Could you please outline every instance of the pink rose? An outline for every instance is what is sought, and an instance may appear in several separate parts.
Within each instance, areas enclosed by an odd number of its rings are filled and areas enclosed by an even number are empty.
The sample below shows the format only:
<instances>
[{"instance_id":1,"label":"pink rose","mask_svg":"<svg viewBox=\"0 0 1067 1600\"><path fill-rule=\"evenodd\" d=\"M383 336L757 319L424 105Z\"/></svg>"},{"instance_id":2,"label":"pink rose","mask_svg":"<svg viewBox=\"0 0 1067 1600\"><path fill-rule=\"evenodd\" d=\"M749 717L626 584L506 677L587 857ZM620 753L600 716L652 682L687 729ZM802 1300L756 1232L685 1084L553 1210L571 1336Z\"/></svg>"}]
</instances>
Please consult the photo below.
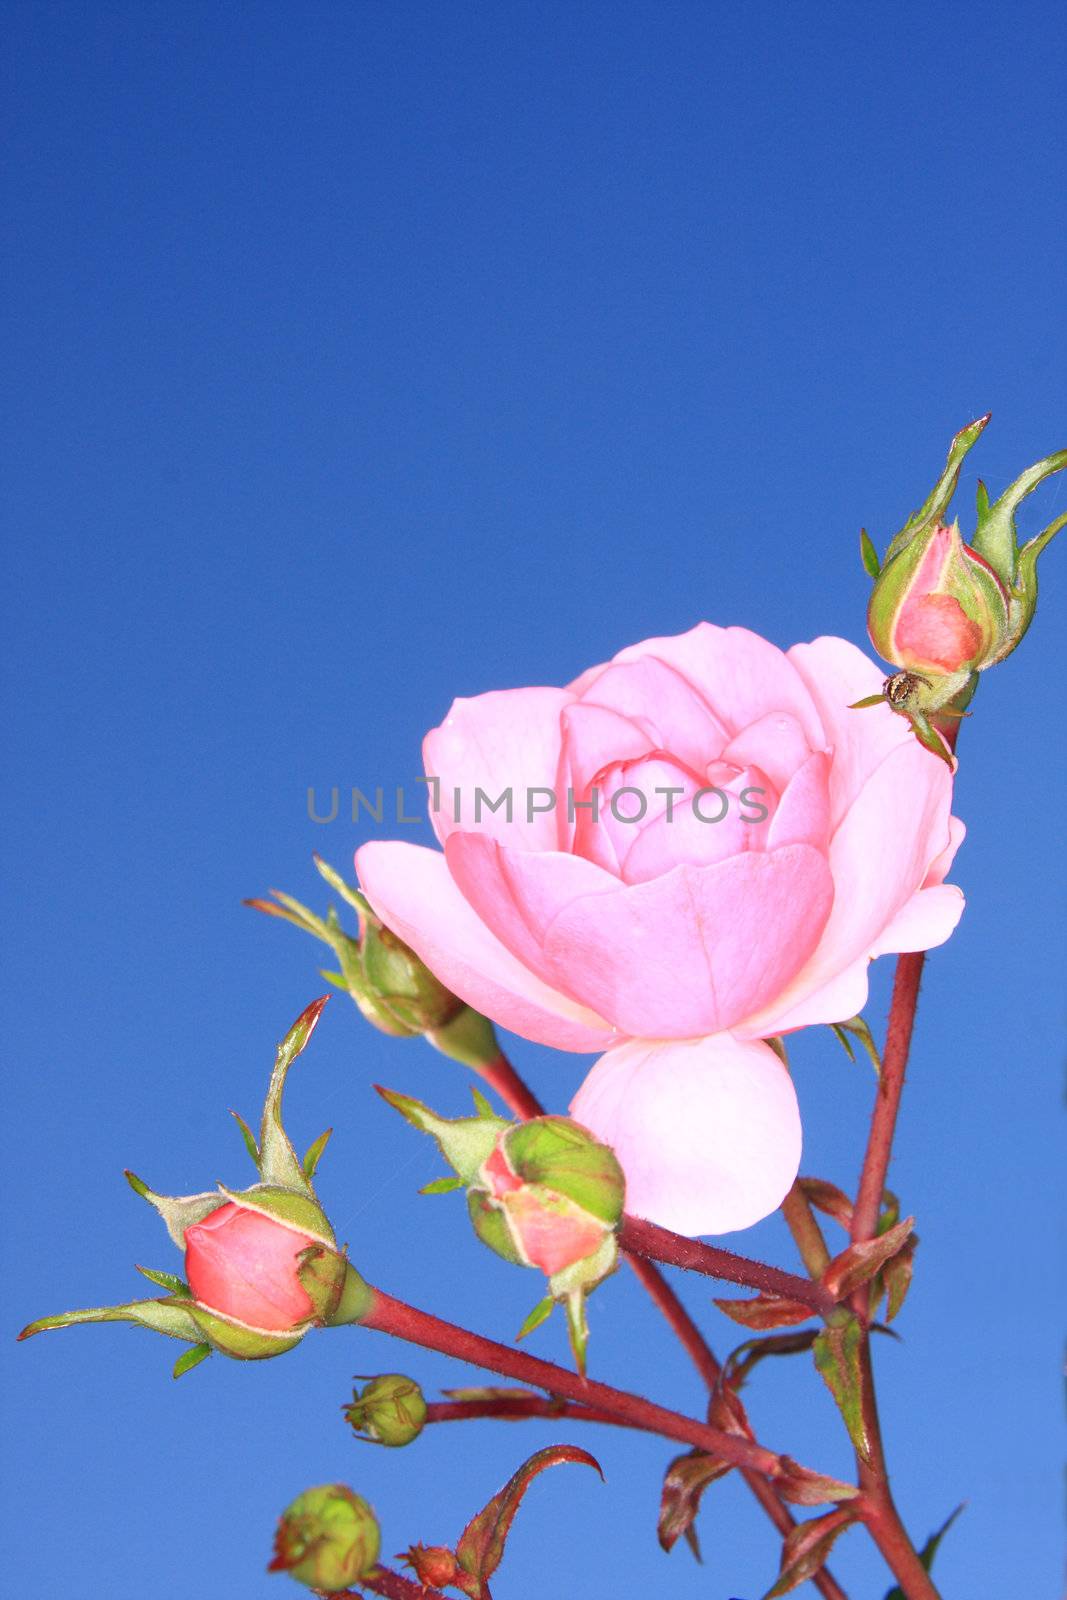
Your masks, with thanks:
<instances>
[{"instance_id":1,"label":"pink rose","mask_svg":"<svg viewBox=\"0 0 1067 1600\"><path fill-rule=\"evenodd\" d=\"M778 1206L799 1168L800 1124L793 1084L766 1037L853 1016L867 1000L867 963L881 953L926 949L947 939L962 913L962 895L942 882L964 829L950 814L951 772L916 742L906 722L884 707L850 712L849 703L879 690L882 674L857 648L832 636L784 652L746 630L700 624L687 634L636 644L564 688L527 688L460 699L423 745L427 774L439 780L434 825L445 853L401 842L371 842L357 852L357 870L376 912L458 996L517 1034L570 1051L604 1051L571 1103L573 1115L615 1150L626 1175L628 1210L686 1233L722 1233L750 1225Z\"/></svg>"},{"instance_id":2,"label":"pink rose","mask_svg":"<svg viewBox=\"0 0 1067 1600\"><path fill-rule=\"evenodd\" d=\"M315 1316L314 1307L298 1276L299 1253L310 1246L321 1245L322 1241L259 1211L228 1201L185 1232L187 1282L195 1299L208 1309L260 1329L274 1331L289 1330Z\"/></svg>"}]
</instances>

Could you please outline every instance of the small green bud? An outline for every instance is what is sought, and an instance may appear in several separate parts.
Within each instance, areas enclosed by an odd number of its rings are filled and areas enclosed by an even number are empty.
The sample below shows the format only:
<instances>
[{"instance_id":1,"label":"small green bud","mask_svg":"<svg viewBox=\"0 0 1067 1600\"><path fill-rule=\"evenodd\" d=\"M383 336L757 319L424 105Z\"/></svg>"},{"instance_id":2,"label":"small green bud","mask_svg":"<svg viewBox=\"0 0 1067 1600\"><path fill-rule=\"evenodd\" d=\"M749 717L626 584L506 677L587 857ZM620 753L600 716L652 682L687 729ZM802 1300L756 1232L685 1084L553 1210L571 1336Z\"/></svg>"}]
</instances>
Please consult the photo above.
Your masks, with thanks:
<instances>
[{"instance_id":1,"label":"small green bud","mask_svg":"<svg viewBox=\"0 0 1067 1600\"><path fill-rule=\"evenodd\" d=\"M352 1403L344 1408L345 1419L359 1435L388 1447L399 1447L409 1444L421 1433L425 1420L427 1407L422 1391L415 1381L401 1374L381 1374L370 1379L361 1390L355 1391Z\"/></svg>"},{"instance_id":2,"label":"small green bud","mask_svg":"<svg viewBox=\"0 0 1067 1600\"><path fill-rule=\"evenodd\" d=\"M287 1571L291 1577L313 1589L328 1592L344 1591L357 1583L374 1569L380 1550L380 1529L369 1504L344 1485L334 1484L312 1488L299 1495L281 1517L275 1536L274 1554L267 1571Z\"/></svg>"},{"instance_id":3,"label":"small green bud","mask_svg":"<svg viewBox=\"0 0 1067 1600\"><path fill-rule=\"evenodd\" d=\"M373 999L378 1002L392 1020L410 1031L421 1033L441 1028L463 1009L463 1003L436 978L408 945L370 913L362 918L361 960L364 976Z\"/></svg>"}]
</instances>

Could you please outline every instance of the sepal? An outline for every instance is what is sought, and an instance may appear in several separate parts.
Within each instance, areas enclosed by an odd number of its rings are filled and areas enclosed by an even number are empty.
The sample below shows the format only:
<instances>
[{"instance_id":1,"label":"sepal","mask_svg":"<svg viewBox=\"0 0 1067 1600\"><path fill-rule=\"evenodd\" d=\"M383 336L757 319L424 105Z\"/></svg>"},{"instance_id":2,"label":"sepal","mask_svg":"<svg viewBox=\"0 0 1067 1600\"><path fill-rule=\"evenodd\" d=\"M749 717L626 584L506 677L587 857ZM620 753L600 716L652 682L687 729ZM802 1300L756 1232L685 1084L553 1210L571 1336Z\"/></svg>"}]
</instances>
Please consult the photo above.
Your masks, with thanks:
<instances>
[{"instance_id":1,"label":"sepal","mask_svg":"<svg viewBox=\"0 0 1067 1600\"><path fill-rule=\"evenodd\" d=\"M433 1137L445 1159L465 1184L470 1184L490 1154L499 1136L510 1124L491 1113L481 1112L475 1117L448 1119L439 1116L415 1098L375 1085L379 1095L415 1127Z\"/></svg>"}]
</instances>

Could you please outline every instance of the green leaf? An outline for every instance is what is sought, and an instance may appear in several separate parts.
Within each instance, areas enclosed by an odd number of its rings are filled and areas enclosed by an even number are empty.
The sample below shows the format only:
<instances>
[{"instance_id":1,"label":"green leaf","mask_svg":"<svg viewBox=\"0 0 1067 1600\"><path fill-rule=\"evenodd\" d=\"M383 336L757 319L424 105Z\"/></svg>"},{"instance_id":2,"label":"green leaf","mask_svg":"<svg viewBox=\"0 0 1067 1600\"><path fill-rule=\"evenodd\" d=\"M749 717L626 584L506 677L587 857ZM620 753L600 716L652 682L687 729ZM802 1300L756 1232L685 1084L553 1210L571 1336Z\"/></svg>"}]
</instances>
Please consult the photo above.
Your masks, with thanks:
<instances>
[{"instance_id":1,"label":"green leaf","mask_svg":"<svg viewBox=\"0 0 1067 1600\"><path fill-rule=\"evenodd\" d=\"M976 526L980 527L988 514L990 502L987 486L980 477L977 481L976 494Z\"/></svg>"},{"instance_id":2,"label":"green leaf","mask_svg":"<svg viewBox=\"0 0 1067 1600\"><path fill-rule=\"evenodd\" d=\"M589 1332L586 1310L586 1296L584 1288L578 1288L568 1293L563 1303L566 1314L569 1341L578 1374L584 1378L586 1373Z\"/></svg>"},{"instance_id":3,"label":"green leaf","mask_svg":"<svg viewBox=\"0 0 1067 1600\"><path fill-rule=\"evenodd\" d=\"M259 1148L251 1129L245 1120L236 1111L231 1110L230 1114L235 1120L242 1134L246 1148L257 1170L259 1165Z\"/></svg>"},{"instance_id":4,"label":"green leaf","mask_svg":"<svg viewBox=\"0 0 1067 1600\"><path fill-rule=\"evenodd\" d=\"M556 1301L552 1295L548 1295L536 1304L524 1320L516 1336L516 1342L521 1340L540 1326L547 1320L554 1308Z\"/></svg>"},{"instance_id":5,"label":"green leaf","mask_svg":"<svg viewBox=\"0 0 1067 1600\"><path fill-rule=\"evenodd\" d=\"M425 1185L419 1190L420 1194L428 1196L452 1192L465 1187L462 1179L454 1175L446 1176L433 1180Z\"/></svg>"},{"instance_id":6,"label":"green leaf","mask_svg":"<svg viewBox=\"0 0 1067 1600\"><path fill-rule=\"evenodd\" d=\"M313 1178L319 1162L333 1132L333 1128L327 1128L312 1144L307 1151L303 1159L302 1166L305 1176L310 1182Z\"/></svg>"},{"instance_id":7,"label":"green leaf","mask_svg":"<svg viewBox=\"0 0 1067 1600\"><path fill-rule=\"evenodd\" d=\"M937 1531L929 1537L919 1554L920 1561L927 1572L931 1572L933 1561L941 1542L946 1534L967 1506L965 1502L957 1506ZM885 1595L885 1600L906 1600L903 1590L899 1586L895 1586Z\"/></svg>"},{"instance_id":8,"label":"green leaf","mask_svg":"<svg viewBox=\"0 0 1067 1600\"><path fill-rule=\"evenodd\" d=\"M181 1298L191 1298L191 1292L188 1286L182 1279L171 1273L155 1269L151 1269L138 1265L135 1269L151 1282L164 1289L171 1295Z\"/></svg>"},{"instance_id":9,"label":"green leaf","mask_svg":"<svg viewBox=\"0 0 1067 1600\"><path fill-rule=\"evenodd\" d=\"M200 1364L212 1354L212 1349L209 1344L203 1343L193 1347L178 1357L173 1369L173 1376L176 1380Z\"/></svg>"},{"instance_id":10,"label":"green leaf","mask_svg":"<svg viewBox=\"0 0 1067 1600\"><path fill-rule=\"evenodd\" d=\"M860 544L861 560L865 570L872 579L877 579L881 570L881 564L873 542L866 529L860 529Z\"/></svg>"},{"instance_id":11,"label":"green leaf","mask_svg":"<svg viewBox=\"0 0 1067 1600\"><path fill-rule=\"evenodd\" d=\"M763 1599L774 1600L796 1588L822 1569L837 1538L856 1518L851 1509L839 1509L818 1518L799 1523L794 1527L784 1542L779 1578Z\"/></svg>"},{"instance_id":12,"label":"green leaf","mask_svg":"<svg viewBox=\"0 0 1067 1600\"><path fill-rule=\"evenodd\" d=\"M282 1124L282 1102L287 1075L293 1063L307 1046L329 997L323 995L306 1007L278 1046L263 1113L259 1141L260 1156L259 1167L263 1182L312 1195L309 1181Z\"/></svg>"},{"instance_id":13,"label":"green leaf","mask_svg":"<svg viewBox=\"0 0 1067 1600\"><path fill-rule=\"evenodd\" d=\"M849 1035L857 1039L873 1064L876 1074L881 1077L881 1059L869 1026L862 1016L858 1015L830 1026L852 1062L857 1059Z\"/></svg>"},{"instance_id":14,"label":"green leaf","mask_svg":"<svg viewBox=\"0 0 1067 1600\"><path fill-rule=\"evenodd\" d=\"M349 985L342 974L338 972L334 972L328 969L318 969L319 976L332 985L332 987L345 993L349 993Z\"/></svg>"},{"instance_id":15,"label":"green leaf","mask_svg":"<svg viewBox=\"0 0 1067 1600\"><path fill-rule=\"evenodd\" d=\"M658 1540L662 1549L669 1553L680 1537L685 1536L698 1562L701 1557L694 1524L705 1489L731 1470L731 1464L710 1453L694 1450L675 1458L669 1463L662 1486L657 1531Z\"/></svg>"},{"instance_id":16,"label":"green leaf","mask_svg":"<svg viewBox=\"0 0 1067 1600\"><path fill-rule=\"evenodd\" d=\"M461 1568L484 1587L500 1564L511 1525L525 1492L538 1474L555 1465L572 1463L590 1465L603 1479L603 1472L594 1456L577 1447L568 1445L554 1445L538 1451L523 1464L507 1483L467 1525L456 1547L456 1558Z\"/></svg>"},{"instance_id":17,"label":"green leaf","mask_svg":"<svg viewBox=\"0 0 1067 1600\"><path fill-rule=\"evenodd\" d=\"M831 1315L831 1320L812 1342L815 1365L831 1392L857 1452L866 1464L870 1459L870 1444L863 1416L862 1401L862 1375L860 1359L862 1331L858 1318L839 1310Z\"/></svg>"}]
</instances>

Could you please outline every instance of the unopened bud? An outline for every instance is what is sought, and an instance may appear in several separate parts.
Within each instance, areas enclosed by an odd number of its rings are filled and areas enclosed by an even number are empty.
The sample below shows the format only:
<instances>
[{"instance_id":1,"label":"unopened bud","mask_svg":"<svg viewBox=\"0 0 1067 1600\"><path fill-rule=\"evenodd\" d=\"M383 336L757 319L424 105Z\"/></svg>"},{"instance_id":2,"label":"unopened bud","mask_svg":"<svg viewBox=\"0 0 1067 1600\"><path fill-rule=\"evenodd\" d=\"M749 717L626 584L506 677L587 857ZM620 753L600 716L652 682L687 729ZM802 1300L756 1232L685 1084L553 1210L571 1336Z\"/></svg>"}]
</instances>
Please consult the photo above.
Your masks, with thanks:
<instances>
[{"instance_id":1,"label":"unopened bud","mask_svg":"<svg viewBox=\"0 0 1067 1600\"><path fill-rule=\"evenodd\" d=\"M463 1007L463 1003L437 979L410 947L369 913L362 920L361 957L364 977L372 997L392 1020L411 1032L421 1033L444 1027Z\"/></svg>"},{"instance_id":2,"label":"unopened bud","mask_svg":"<svg viewBox=\"0 0 1067 1600\"><path fill-rule=\"evenodd\" d=\"M299 1495L282 1516L275 1535L275 1550L268 1571L283 1571L310 1588L327 1592L343 1591L355 1585L375 1567L380 1549L380 1533L376 1517L367 1502L344 1485L334 1484L312 1488Z\"/></svg>"},{"instance_id":3,"label":"unopened bud","mask_svg":"<svg viewBox=\"0 0 1067 1600\"><path fill-rule=\"evenodd\" d=\"M427 1407L422 1391L415 1381L401 1374L382 1374L373 1378L354 1394L353 1400L344 1410L345 1419L356 1432L374 1442L390 1447L409 1445L421 1432L425 1421Z\"/></svg>"},{"instance_id":4,"label":"unopened bud","mask_svg":"<svg viewBox=\"0 0 1067 1600\"><path fill-rule=\"evenodd\" d=\"M961 539L959 527L936 524L912 540L883 568L875 582L868 609L868 626L872 641L884 659L910 672L943 676L979 670L999 658L1009 625L1009 602L1007 592L993 568Z\"/></svg>"},{"instance_id":5,"label":"unopened bud","mask_svg":"<svg viewBox=\"0 0 1067 1600\"><path fill-rule=\"evenodd\" d=\"M467 1195L473 1223L482 1240L507 1259L537 1267L552 1277L597 1254L622 1217L625 1179L613 1152L575 1122L561 1117L543 1117L509 1127L500 1134Z\"/></svg>"},{"instance_id":6,"label":"unopened bud","mask_svg":"<svg viewBox=\"0 0 1067 1600\"><path fill-rule=\"evenodd\" d=\"M449 1548L441 1546L428 1547L419 1543L410 1547L403 1557L404 1563L412 1568L419 1583L426 1587L438 1588L453 1584L458 1575L462 1575L455 1555Z\"/></svg>"}]
</instances>

